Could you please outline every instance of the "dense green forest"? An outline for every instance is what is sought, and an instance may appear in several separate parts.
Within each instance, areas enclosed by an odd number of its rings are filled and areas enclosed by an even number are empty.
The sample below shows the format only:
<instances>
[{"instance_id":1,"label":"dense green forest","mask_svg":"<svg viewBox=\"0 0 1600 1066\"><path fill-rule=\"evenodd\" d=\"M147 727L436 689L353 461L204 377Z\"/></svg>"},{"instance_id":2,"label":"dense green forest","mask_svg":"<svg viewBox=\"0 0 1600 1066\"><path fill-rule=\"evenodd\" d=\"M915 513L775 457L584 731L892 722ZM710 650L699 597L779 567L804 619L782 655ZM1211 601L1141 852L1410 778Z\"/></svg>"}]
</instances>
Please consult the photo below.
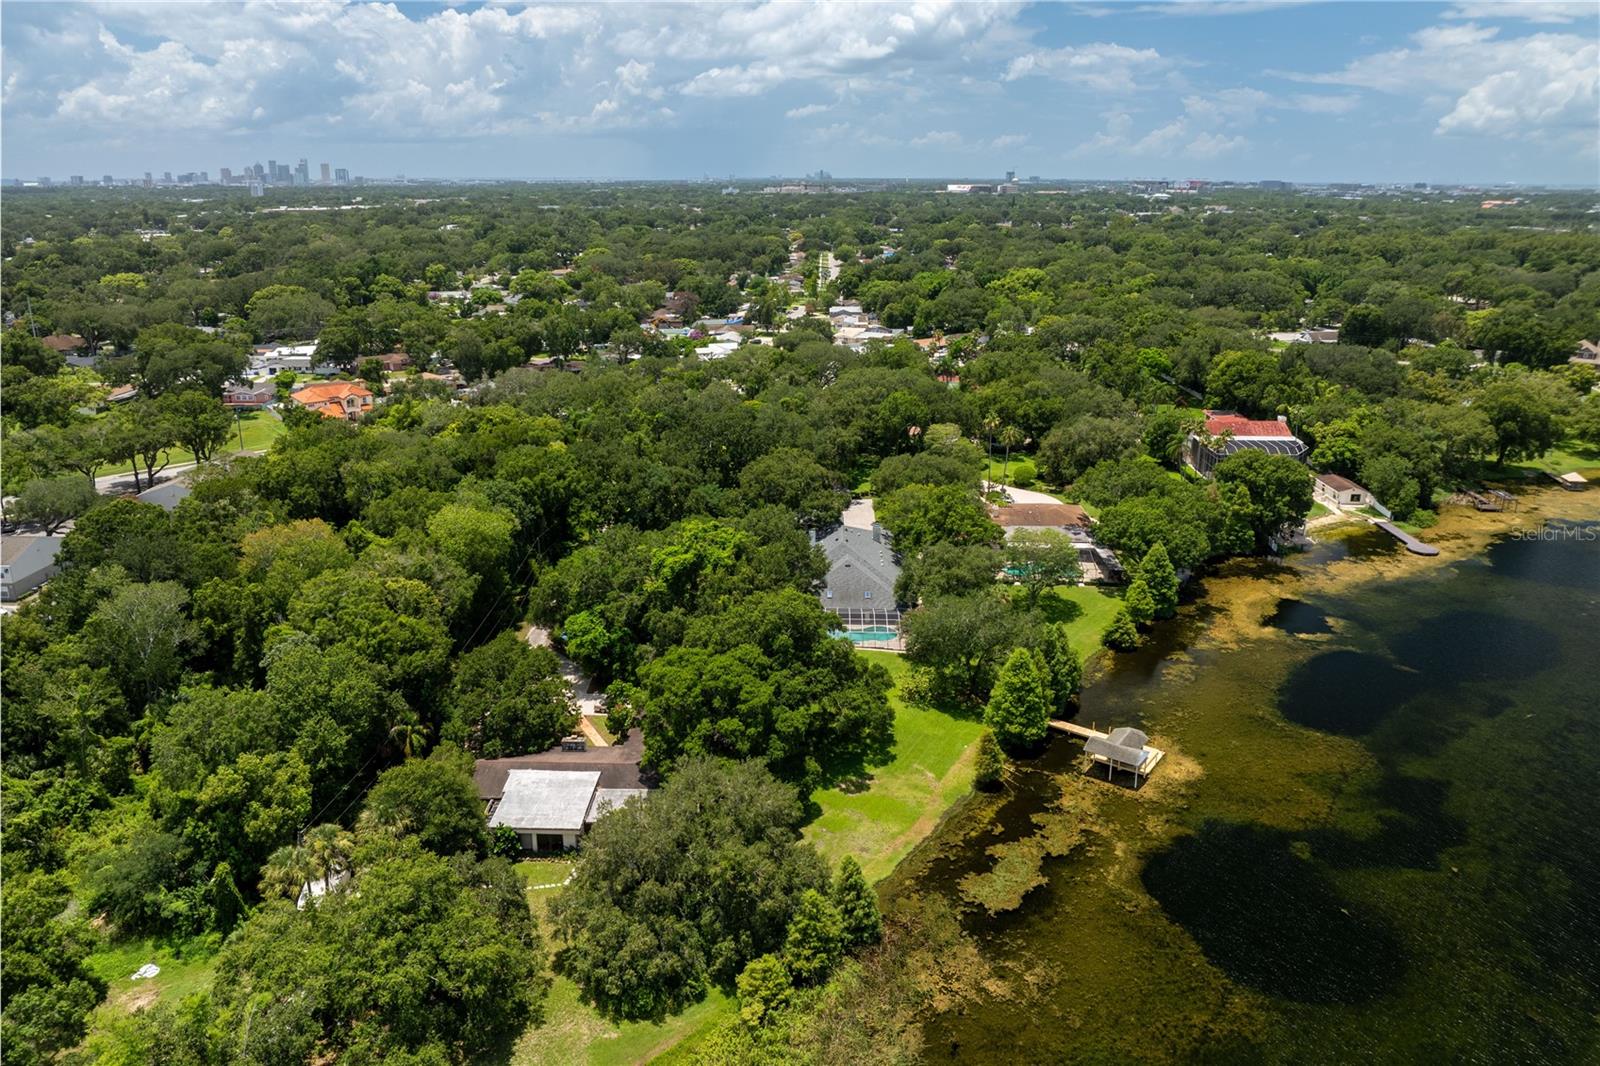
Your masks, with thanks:
<instances>
[{"instance_id":1,"label":"dense green forest","mask_svg":"<svg viewBox=\"0 0 1600 1066\"><path fill-rule=\"evenodd\" d=\"M724 1061L890 1061L910 1046L880 1028L915 1012L901 1003L868 1025L850 992L881 933L871 891L852 859L832 869L803 838L816 791L888 762L897 744L888 673L839 640L815 593L828 567L812 536L867 490L902 556L908 696L985 709L1002 747L1027 751L1077 690L1084 656L1026 583L1012 594L995 573L1074 575L1046 543L1005 543L981 495L991 456L1016 486L1042 483L1089 507L1133 578L1106 644L1124 647L1176 606L1180 579L1228 557L1270 551L1311 509L1309 474L1294 460L1244 452L1204 479L1180 471L1180 450L1204 406L1285 422L1309 445L1311 468L1359 479L1401 519L1425 526L1442 495L1552 453L1593 457L1600 444L1600 375L1567 359L1600 335L1600 248L1590 195L1540 194L1492 211L1436 195L1350 199L1226 189L1164 202L1112 191L964 198L916 188L846 196L721 195L696 185L320 190L284 194L290 211L228 191L10 193L3 221L3 476L8 518L65 529L60 573L4 622L3 1037L6 1062L494 1062L543 1013L553 971L608 1018L667 1018L720 988L741 1004L705 1052ZM471 783L472 759L539 752L570 732L578 716L553 652L522 639L524 622L551 628L562 651L605 685L613 730L639 730L658 793L605 816L585 844L570 886L542 929ZM388 393L358 424L280 405L281 432L261 454L231 455L237 423L218 398L257 345L317 340L320 358ZM208 961L212 975L194 995L90 1028L108 984L89 963L113 946L149 940ZM114 468L152 479L180 450L202 462L175 509L97 493L93 478ZM741 316L745 343L723 360L695 359L697 339L649 328L670 295L684 322ZM847 299L901 334L846 348L824 312ZM419 370L458 371L465 387L375 365L397 351ZM75 334L93 365L71 367L42 336ZM1274 340L1269 333L1338 327L1336 344ZM821 251L843 262L836 279L817 276Z\"/></svg>"}]
</instances>

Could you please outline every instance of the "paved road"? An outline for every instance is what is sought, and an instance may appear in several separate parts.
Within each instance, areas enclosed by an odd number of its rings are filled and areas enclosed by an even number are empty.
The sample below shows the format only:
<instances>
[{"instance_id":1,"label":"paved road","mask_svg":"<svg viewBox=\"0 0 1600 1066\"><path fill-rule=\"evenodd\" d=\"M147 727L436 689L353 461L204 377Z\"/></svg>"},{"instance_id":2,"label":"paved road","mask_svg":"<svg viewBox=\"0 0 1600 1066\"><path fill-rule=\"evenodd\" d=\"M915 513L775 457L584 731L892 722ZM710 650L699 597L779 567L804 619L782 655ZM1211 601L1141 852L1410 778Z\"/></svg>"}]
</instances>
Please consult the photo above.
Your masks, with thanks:
<instances>
[{"instance_id":1,"label":"paved road","mask_svg":"<svg viewBox=\"0 0 1600 1066\"><path fill-rule=\"evenodd\" d=\"M135 487L134 477L132 473L121 473L95 478L95 489L101 494L118 494L142 491L152 486L145 483L141 472L138 488ZM169 465L158 473L155 480L157 484L164 483L192 470L200 464L192 462ZM223 458L242 455L251 456L263 454L262 449L242 452L233 452Z\"/></svg>"}]
</instances>

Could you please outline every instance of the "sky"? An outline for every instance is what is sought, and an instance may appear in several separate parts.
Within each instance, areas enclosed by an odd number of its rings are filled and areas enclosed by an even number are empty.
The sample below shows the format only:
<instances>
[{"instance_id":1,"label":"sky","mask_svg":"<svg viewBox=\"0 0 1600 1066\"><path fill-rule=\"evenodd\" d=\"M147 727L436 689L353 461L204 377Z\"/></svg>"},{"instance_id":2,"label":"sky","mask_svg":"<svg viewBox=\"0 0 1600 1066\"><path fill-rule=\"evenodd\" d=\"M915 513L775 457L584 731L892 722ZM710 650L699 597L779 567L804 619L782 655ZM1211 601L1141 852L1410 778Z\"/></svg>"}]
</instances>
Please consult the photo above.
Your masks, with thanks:
<instances>
[{"instance_id":1,"label":"sky","mask_svg":"<svg viewBox=\"0 0 1600 1066\"><path fill-rule=\"evenodd\" d=\"M1600 3L1519 3L1017 2L526 4L11 2L0 25L0 174L21 177L239 170L257 161L328 163L368 177L671 178L795 176L824 168L836 177L1022 177L1600 184Z\"/></svg>"}]
</instances>

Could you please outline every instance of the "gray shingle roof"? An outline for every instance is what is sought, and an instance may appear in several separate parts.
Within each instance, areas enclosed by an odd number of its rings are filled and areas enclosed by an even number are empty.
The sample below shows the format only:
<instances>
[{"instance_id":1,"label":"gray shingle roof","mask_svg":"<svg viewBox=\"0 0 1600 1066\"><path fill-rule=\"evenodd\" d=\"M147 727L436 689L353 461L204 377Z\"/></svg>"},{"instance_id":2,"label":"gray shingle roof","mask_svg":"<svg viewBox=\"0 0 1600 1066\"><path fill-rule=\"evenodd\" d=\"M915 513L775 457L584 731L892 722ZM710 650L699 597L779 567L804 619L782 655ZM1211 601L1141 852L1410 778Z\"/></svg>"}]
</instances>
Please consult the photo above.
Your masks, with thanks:
<instances>
[{"instance_id":1,"label":"gray shingle roof","mask_svg":"<svg viewBox=\"0 0 1600 1066\"><path fill-rule=\"evenodd\" d=\"M619 789L597 788L585 817L586 823L592 823L609 810L614 809L635 798L647 795L649 790L641 789Z\"/></svg>"},{"instance_id":2,"label":"gray shingle roof","mask_svg":"<svg viewBox=\"0 0 1600 1066\"><path fill-rule=\"evenodd\" d=\"M1123 726L1112 730L1106 738L1092 737L1085 742L1085 752L1109 759L1119 765L1131 768L1141 768L1148 757L1147 745L1149 737L1143 732L1135 728Z\"/></svg>"},{"instance_id":3,"label":"gray shingle roof","mask_svg":"<svg viewBox=\"0 0 1600 1066\"><path fill-rule=\"evenodd\" d=\"M823 606L834 610L857 609L894 609L894 586L901 570L886 534L880 531L855 528L840 525L816 541L829 560L830 566L822 599Z\"/></svg>"},{"instance_id":4,"label":"gray shingle roof","mask_svg":"<svg viewBox=\"0 0 1600 1066\"><path fill-rule=\"evenodd\" d=\"M65 537L61 535L0 536L0 573L3 573L2 590L6 599L20 599L37 588L58 571L57 557Z\"/></svg>"}]
</instances>

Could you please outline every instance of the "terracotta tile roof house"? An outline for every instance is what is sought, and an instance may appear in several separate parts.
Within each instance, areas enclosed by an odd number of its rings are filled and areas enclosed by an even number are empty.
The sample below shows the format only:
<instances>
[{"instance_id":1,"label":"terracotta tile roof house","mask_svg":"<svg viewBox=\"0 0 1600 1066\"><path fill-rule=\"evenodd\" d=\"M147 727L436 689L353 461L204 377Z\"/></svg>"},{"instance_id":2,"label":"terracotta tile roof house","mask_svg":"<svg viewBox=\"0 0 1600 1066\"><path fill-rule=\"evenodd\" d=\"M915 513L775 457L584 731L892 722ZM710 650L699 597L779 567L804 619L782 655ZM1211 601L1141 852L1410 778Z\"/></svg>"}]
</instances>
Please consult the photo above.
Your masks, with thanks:
<instances>
[{"instance_id":1,"label":"terracotta tile roof house","mask_svg":"<svg viewBox=\"0 0 1600 1066\"><path fill-rule=\"evenodd\" d=\"M76 351L84 347L86 342L82 336L74 334L50 334L39 339L42 344L53 351L64 354Z\"/></svg>"},{"instance_id":2,"label":"terracotta tile roof house","mask_svg":"<svg viewBox=\"0 0 1600 1066\"><path fill-rule=\"evenodd\" d=\"M292 394L292 401L309 410L315 410L326 417L347 419L353 421L372 409L374 402L374 394L365 387L354 382L333 381L303 386Z\"/></svg>"},{"instance_id":3,"label":"terracotta tile roof house","mask_svg":"<svg viewBox=\"0 0 1600 1066\"><path fill-rule=\"evenodd\" d=\"M1080 505L1068 503L1020 503L999 507L991 505L988 509L990 517L1003 528L1008 539L1020 530L1054 530L1070 537L1077 550L1082 580L1093 583L1121 581L1123 572L1121 564L1114 552L1096 542L1091 532L1092 519Z\"/></svg>"},{"instance_id":4,"label":"terracotta tile roof house","mask_svg":"<svg viewBox=\"0 0 1600 1066\"><path fill-rule=\"evenodd\" d=\"M1308 451L1307 446L1297 438L1284 422L1279 420L1252 420L1230 412L1207 411L1202 433L1191 434L1184 448L1184 461L1198 473L1209 477L1217 463L1227 456L1243 450L1254 450L1291 457L1303 461Z\"/></svg>"},{"instance_id":5,"label":"terracotta tile roof house","mask_svg":"<svg viewBox=\"0 0 1600 1066\"><path fill-rule=\"evenodd\" d=\"M1003 507L990 507L989 512L992 519L1008 531L1015 528L1042 528L1063 529L1070 528L1089 529L1090 521L1086 511L1079 505L1067 503L1046 504L1013 504Z\"/></svg>"},{"instance_id":6,"label":"terracotta tile roof house","mask_svg":"<svg viewBox=\"0 0 1600 1066\"><path fill-rule=\"evenodd\" d=\"M1293 435L1285 423L1275 420L1257 420L1247 419L1235 414L1208 412L1204 428L1209 435L1216 436L1231 434L1236 437L1252 438L1259 437L1292 437Z\"/></svg>"}]
</instances>

